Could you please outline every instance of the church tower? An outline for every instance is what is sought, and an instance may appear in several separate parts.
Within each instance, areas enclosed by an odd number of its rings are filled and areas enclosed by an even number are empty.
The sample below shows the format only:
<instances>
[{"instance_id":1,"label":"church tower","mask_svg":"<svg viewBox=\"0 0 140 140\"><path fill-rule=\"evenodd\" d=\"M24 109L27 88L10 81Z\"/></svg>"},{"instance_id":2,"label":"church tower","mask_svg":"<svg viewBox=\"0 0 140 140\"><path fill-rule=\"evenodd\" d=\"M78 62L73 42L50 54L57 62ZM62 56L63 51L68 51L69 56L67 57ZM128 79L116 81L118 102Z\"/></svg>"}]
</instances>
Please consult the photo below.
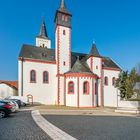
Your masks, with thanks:
<instances>
[{"instance_id":1,"label":"church tower","mask_svg":"<svg viewBox=\"0 0 140 140\"><path fill-rule=\"evenodd\" d=\"M64 103L64 86L64 79L63 75L70 70L71 66L71 17L72 17L71 13L67 10L64 0L61 0L60 6L58 10L56 11L55 20L55 35L56 53L55 51L56 56L57 68L58 86L58 105L63 105Z\"/></svg>"},{"instance_id":2,"label":"church tower","mask_svg":"<svg viewBox=\"0 0 140 140\"><path fill-rule=\"evenodd\" d=\"M47 48L51 48L51 41L48 37L48 36L45 23L44 19L43 17L42 22L39 35L36 37L36 46L39 47Z\"/></svg>"}]
</instances>

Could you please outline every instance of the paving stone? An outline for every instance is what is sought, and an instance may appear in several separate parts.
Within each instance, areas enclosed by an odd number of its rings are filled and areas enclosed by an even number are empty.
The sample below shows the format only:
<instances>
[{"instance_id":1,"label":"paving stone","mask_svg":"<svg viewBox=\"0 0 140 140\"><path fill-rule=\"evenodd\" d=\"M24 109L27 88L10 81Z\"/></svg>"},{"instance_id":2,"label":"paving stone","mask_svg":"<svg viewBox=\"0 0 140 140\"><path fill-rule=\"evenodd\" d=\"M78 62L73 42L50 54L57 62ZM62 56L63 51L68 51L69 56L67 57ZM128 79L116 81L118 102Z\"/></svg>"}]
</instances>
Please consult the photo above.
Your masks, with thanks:
<instances>
[{"instance_id":1,"label":"paving stone","mask_svg":"<svg viewBox=\"0 0 140 140\"><path fill-rule=\"evenodd\" d=\"M140 138L140 117L120 116L99 116L101 115L93 116L85 116L79 115L75 116L71 115L44 115L42 116L51 123L65 132L78 139L79 140L139 140ZM67 138L67 140L71 140L71 138Z\"/></svg>"},{"instance_id":2,"label":"paving stone","mask_svg":"<svg viewBox=\"0 0 140 140\"><path fill-rule=\"evenodd\" d=\"M0 119L0 140L50 140L50 137L43 131L38 127L34 121L31 116L31 111L24 111L20 112L10 115L11 116L3 119Z\"/></svg>"}]
</instances>

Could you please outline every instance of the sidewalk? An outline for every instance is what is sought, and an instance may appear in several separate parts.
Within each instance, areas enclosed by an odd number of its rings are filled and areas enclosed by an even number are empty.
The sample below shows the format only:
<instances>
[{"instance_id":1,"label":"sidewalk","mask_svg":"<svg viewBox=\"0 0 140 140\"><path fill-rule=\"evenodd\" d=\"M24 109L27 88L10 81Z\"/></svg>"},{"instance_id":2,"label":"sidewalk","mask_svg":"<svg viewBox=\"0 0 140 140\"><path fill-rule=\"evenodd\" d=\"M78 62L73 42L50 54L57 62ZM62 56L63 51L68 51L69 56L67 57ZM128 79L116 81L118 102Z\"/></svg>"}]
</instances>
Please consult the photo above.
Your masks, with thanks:
<instances>
[{"instance_id":1,"label":"sidewalk","mask_svg":"<svg viewBox=\"0 0 140 140\"><path fill-rule=\"evenodd\" d=\"M115 112L115 110L116 108L103 107L89 108L83 108L85 109L81 108L68 107L62 106L51 106L39 105L41 106L36 106L32 107L32 110L39 110L40 114L45 115L45 114L52 115L95 115L99 116L97 115L104 116L132 116L136 117L139 115L127 113L119 113Z\"/></svg>"}]
</instances>

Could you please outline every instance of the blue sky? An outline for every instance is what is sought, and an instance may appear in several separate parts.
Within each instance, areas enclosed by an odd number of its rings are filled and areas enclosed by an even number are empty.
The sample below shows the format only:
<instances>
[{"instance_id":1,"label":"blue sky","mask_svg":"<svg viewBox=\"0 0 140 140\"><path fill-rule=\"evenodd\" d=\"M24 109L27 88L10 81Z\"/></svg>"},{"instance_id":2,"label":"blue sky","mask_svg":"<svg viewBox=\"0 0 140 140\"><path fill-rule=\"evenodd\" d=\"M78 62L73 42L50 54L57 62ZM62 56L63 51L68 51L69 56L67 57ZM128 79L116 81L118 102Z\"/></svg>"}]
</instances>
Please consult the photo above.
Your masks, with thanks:
<instances>
[{"instance_id":1,"label":"blue sky","mask_svg":"<svg viewBox=\"0 0 140 140\"><path fill-rule=\"evenodd\" d=\"M72 23L72 50L77 52L88 53L90 50L93 41L96 41L97 47L99 50L101 55L110 57L114 60L125 70L129 70L137 64L140 60L140 0L65 0L68 8L71 12L73 16ZM17 71L18 73L18 57L22 44L35 44L35 38L39 33L42 16L44 16L47 28L48 34L52 41L52 46L54 49L54 20L55 12L59 5L60 0L1 0L0 3L0 80L17 80L18 76Z\"/></svg>"}]
</instances>

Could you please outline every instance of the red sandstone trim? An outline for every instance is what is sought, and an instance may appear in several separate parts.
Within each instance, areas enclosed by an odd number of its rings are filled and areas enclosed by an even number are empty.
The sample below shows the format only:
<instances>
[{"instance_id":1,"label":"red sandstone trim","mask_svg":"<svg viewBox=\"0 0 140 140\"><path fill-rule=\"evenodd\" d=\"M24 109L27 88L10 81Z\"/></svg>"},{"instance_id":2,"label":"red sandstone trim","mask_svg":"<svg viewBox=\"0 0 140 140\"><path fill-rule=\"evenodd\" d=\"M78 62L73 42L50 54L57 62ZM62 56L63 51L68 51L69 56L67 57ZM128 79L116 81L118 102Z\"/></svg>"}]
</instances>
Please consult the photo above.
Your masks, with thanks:
<instances>
[{"instance_id":1,"label":"red sandstone trim","mask_svg":"<svg viewBox=\"0 0 140 140\"><path fill-rule=\"evenodd\" d=\"M74 87L75 89L74 82L73 81L69 81L68 84L68 94L74 94ZM73 85L73 92L70 92L70 83L74 84Z\"/></svg>"},{"instance_id":2,"label":"red sandstone trim","mask_svg":"<svg viewBox=\"0 0 140 140\"><path fill-rule=\"evenodd\" d=\"M92 74L88 74L76 73L67 73L69 74L65 74L66 78L69 77L76 77L89 78L93 78L97 79L98 78L97 75Z\"/></svg>"},{"instance_id":3,"label":"red sandstone trim","mask_svg":"<svg viewBox=\"0 0 140 140\"><path fill-rule=\"evenodd\" d=\"M43 84L48 84L49 82L49 75L48 71L45 71L43 73ZM45 72L46 72L48 77L48 81L46 81L44 80L45 78L44 79L45 75Z\"/></svg>"},{"instance_id":4,"label":"red sandstone trim","mask_svg":"<svg viewBox=\"0 0 140 140\"><path fill-rule=\"evenodd\" d=\"M32 59L26 58L24 58L24 61L32 62L39 63L52 64L56 64L56 62L49 61L39 60ZM22 61L22 58L19 58L19 61Z\"/></svg>"},{"instance_id":5,"label":"red sandstone trim","mask_svg":"<svg viewBox=\"0 0 140 140\"><path fill-rule=\"evenodd\" d=\"M114 71L122 71L120 69L114 68L104 67L103 70L107 70Z\"/></svg>"},{"instance_id":6,"label":"red sandstone trim","mask_svg":"<svg viewBox=\"0 0 140 140\"><path fill-rule=\"evenodd\" d=\"M56 31L57 29L57 68L58 82L58 90L57 88L58 96L57 94L58 98L57 101L58 99L58 105L60 105L60 79L59 75L60 69L60 39L59 35L60 33L60 29L58 25Z\"/></svg>"},{"instance_id":7,"label":"red sandstone trim","mask_svg":"<svg viewBox=\"0 0 140 140\"><path fill-rule=\"evenodd\" d=\"M92 107L94 107L94 101L95 89L94 79L92 79Z\"/></svg>"},{"instance_id":8,"label":"red sandstone trim","mask_svg":"<svg viewBox=\"0 0 140 140\"><path fill-rule=\"evenodd\" d=\"M103 94L102 96L103 92L102 79L103 79L102 72L102 57L100 60L100 69L101 75L100 73L101 79L100 92L100 105L102 108L103 104Z\"/></svg>"},{"instance_id":9,"label":"red sandstone trim","mask_svg":"<svg viewBox=\"0 0 140 140\"><path fill-rule=\"evenodd\" d=\"M71 67L71 29L69 29L69 70Z\"/></svg>"},{"instance_id":10,"label":"red sandstone trim","mask_svg":"<svg viewBox=\"0 0 140 140\"><path fill-rule=\"evenodd\" d=\"M36 72L35 70L31 70L30 73L30 83L36 83ZM34 78L35 80L33 82L32 79L32 72L34 72Z\"/></svg>"},{"instance_id":11,"label":"red sandstone trim","mask_svg":"<svg viewBox=\"0 0 140 140\"><path fill-rule=\"evenodd\" d=\"M66 107L66 78L64 78L64 104Z\"/></svg>"},{"instance_id":12,"label":"red sandstone trim","mask_svg":"<svg viewBox=\"0 0 140 140\"><path fill-rule=\"evenodd\" d=\"M79 92L79 76L77 79L77 106L79 109L80 100L80 98L79 95L80 97Z\"/></svg>"},{"instance_id":13,"label":"red sandstone trim","mask_svg":"<svg viewBox=\"0 0 140 140\"><path fill-rule=\"evenodd\" d=\"M90 93L90 89L89 91L90 87L89 82L88 81L84 81L83 84L83 95L89 95ZM84 86L85 82L87 87L87 92L84 93Z\"/></svg>"}]
</instances>

